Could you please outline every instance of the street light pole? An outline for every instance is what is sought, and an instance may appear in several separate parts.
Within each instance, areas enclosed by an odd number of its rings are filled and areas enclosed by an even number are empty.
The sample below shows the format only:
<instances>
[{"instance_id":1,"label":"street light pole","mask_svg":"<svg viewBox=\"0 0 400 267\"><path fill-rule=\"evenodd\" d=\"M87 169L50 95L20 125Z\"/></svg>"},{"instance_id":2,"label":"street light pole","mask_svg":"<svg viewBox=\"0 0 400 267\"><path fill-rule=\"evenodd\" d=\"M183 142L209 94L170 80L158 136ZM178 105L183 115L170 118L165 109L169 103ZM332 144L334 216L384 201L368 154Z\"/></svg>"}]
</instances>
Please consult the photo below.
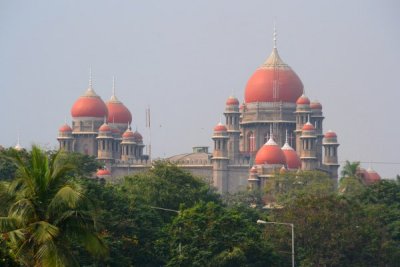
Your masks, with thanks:
<instances>
[{"instance_id":1,"label":"street light pole","mask_svg":"<svg viewBox=\"0 0 400 267\"><path fill-rule=\"evenodd\" d=\"M295 261L294 256L295 256L294 247L294 225L293 223L275 222L269 222L262 220L257 220L257 224L271 224L282 225L286 225L291 227L292 239L292 267L296 266L295 265Z\"/></svg>"},{"instance_id":2,"label":"street light pole","mask_svg":"<svg viewBox=\"0 0 400 267\"><path fill-rule=\"evenodd\" d=\"M150 208L160 210L171 212L174 212L178 214L179 216L180 212L179 210L176 210L164 208L152 206L149 206ZM181 225L179 228L179 236L180 234L178 249L179 255L182 255L182 251L181 240L182 236L181 235Z\"/></svg>"}]
</instances>

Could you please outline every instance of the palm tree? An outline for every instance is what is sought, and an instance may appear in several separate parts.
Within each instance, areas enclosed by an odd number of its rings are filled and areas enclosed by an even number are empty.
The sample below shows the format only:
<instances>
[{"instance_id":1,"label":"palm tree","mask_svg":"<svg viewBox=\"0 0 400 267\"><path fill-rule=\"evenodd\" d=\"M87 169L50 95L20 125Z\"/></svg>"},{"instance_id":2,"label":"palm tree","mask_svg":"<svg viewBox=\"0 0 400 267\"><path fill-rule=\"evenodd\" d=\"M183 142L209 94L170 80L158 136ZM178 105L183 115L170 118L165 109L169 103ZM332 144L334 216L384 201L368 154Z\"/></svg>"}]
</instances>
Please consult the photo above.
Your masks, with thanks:
<instances>
[{"instance_id":1,"label":"palm tree","mask_svg":"<svg viewBox=\"0 0 400 267\"><path fill-rule=\"evenodd\" d=\"M19 263L26 266L74 266L78 265L71 248L72 244L82 245L88 252L95 256L104 256L107 252L106 247L96 232L96 226L90 202L84 195L84 190L80 184L72 180L68 175L73 170L73 166L64 164L60 159L60 152L48 157L38 146L33 146L30 159L26 162L17 154L12 159L17 167L16 177L11 181L0 183L0 201L2 205L0 215L7 214L0 218L0 232L8 242L12 252Z\"/></svg>"},{"instance_id":2,"label":"palm tree","mask_svg":"<svg viewBox=\"0 0 400 267\"><path fill-rule=\"evenodd\" d=\"M342 177L352 177L356 178L358 176L357 173L360 167L360 162L351 162L347 160L346 161L346 162L342 169L341 173Z\"/></svg>"}]
</instances>

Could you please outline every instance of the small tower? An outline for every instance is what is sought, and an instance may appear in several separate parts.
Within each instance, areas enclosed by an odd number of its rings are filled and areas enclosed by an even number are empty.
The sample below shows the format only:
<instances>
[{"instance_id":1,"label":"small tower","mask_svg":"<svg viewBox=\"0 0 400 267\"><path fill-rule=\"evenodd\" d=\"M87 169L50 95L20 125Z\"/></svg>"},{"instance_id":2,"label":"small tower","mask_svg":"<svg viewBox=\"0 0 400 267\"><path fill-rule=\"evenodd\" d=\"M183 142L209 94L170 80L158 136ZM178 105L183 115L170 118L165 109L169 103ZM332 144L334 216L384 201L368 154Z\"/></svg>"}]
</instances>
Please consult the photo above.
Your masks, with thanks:
<instances>
[{"instance_id":1,"label":"small tower","mask_svg":"<svg viewBox=\"0 0 400 267\"><path fill-rule=\"evenodd\" d=\"M253 166L250 170L249 174L248 183L249 190L254 190L259 189L260 185L260 180L258 176L258 172L256 166Z\"/></svg>"},{"instance_id":2,"label":"small tower","mask_svg":"<svg viewBox=\"0 0 400 267\"><path fill-rule=\"evenodd\" d=\"M74 151L73 147L73 143L74 139L72 135L72 129L66 122L64 125L59 128L59 131L57 139L59 142L59 149L67 152L71 152Z\"/></svg>"},{"instance_id":3,"label":"small tower","mask_svg":"<svg viewBox=\"0 0 400 267\"><path fill-rule=\"evenodd\" d=\"M315 101L310 103L311 112L311 116L310 121L314 126L316 131L317 140L316 141L316 149L318 162L322 163L322 145L324 136L323 131L323 123L324 117L322 111L322 105L318 102Z\"/></svg>"},{"instance_id":4,"label":"small tower","mask_svg":"<svg viewBox=\"0 0 400 267\"><path fill-rule=\"evenodd\" d=\"M226 126L221 123L214 127L214 133L212 137L214 144L214 150L212 158L213 168L213 181L214 185L220 193L225 193L229 191L228 172L228 162L229 162L227 145L229 138Z\"/></svg>"},{"instance_id":5,"label":"small tower","mask_svg":"<svg viewBox=\"0 0 400 267\"><path fill-rule=\"evenodd\" d=\"M338 153L337 149L339 145L337 141L337 137L336 133L332 131L328 131L324 136L323 144L324 148L324 155L323 164L328 167L329 170L331 174L331 177L335 179L337 182L338 176L338 169L340 165L338 163Z\"/></svg>"},{"instance_id":6,"label":"small tower","mask_svg":"<svg viewBox=\"0 0 400 267\"><path fill-rule=\"evenodd\" d=\"M317 168L318 166L318 162L316 154L316 139L317 139L315 131L315 128L309 121L303 126L300 138L301 144L301 150L300 157L302 165L302 170L313 170Z\"/></svg>"},{"instance_id":7,"label":"small tower","mask_svg":"<svg viewBox=\"0 0 400 267\"><path fill-rule=\"evenodd\" d=\"M110 126L105 122L104 123L99 129L98 132L98 136L96 137L98 144L98 149L97 158L102 161L106 163L111 163L113 160L113 147L114 139L112 135L112 130Z\"/></svg>"},{"instance_id":8,"label":"small tower","mask_svg":"<svg viewBox=\"0 0 400 267\"><path fill-rule=\"evenodd\" d=\"M238 159L239 155L240 130L239 127L240 117L239 106L239 102L237 98L230 96L227 100L224 114L226 118L226 125L229 138L227 147L228 151L228 157L232 163Z\"/></svg>"},{"instance_id":9,"label":"small tower","mask_svg":"<svg viewBox=\"0 0 400 267\"><path fill-rule=\"evenodd\" d=\"M296 145L295 149L300 157L302 151L302 147L301 140L300 138L303 126L306 124L311 113L310 104L310 100L303 94L296 102L296 109L295 113L296 117L296 128L295 132L296 138Z\"/></svg>"},{"instance_id":10,"label":"small tower","mask_svg":"<svg viewBox=\"0 0 400 267\"><path fill-rule=\"evenodd\" d=\"M131 130L130 126L128 126L128 129L124 132L122 136L121 149L121 160L123 161L127 161L131 160L135 158L134 153L134 151L136 143L134 140L134 134Z\"/></svg>"}]
</instances>

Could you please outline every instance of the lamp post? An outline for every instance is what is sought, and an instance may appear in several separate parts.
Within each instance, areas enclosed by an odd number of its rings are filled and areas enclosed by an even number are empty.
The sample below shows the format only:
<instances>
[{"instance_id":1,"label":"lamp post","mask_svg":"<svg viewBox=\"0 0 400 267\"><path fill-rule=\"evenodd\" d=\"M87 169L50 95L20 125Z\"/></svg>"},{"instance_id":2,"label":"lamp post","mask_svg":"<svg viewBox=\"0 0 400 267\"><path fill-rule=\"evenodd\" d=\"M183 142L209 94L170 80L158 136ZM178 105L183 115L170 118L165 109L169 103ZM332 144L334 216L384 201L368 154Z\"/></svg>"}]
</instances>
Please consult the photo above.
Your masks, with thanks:
<instances>
[{"instance_id":1,"label":"lamp post","mask_svg":"<svg viewBox=\"0 0 400 267\"><path fill-rule=\"evenodd\" d=\"M178 214L179 216L180 212L179 210L176 210L164 208L152 206L149 206L150 208L160 210L171 212L174 212ZM179 232L180 238L178 248L179 255L182 255L181 237L181 227L179 227Z\"/></svg>"},{"instance_id":2,"label":"lamp post","mask_svg":"<svg viewBox=\"0 0 400 267\"><path fill-rule=\"evenodd\" d=\"M294 225L293 223L275 222L269 222L262 220L257 220L257 224L271 224L282 225L286 225L291 227L292 237L292 267L296 266L295 265L294 254L295 256L294 249Z\"/></svg>"}]
</instances>

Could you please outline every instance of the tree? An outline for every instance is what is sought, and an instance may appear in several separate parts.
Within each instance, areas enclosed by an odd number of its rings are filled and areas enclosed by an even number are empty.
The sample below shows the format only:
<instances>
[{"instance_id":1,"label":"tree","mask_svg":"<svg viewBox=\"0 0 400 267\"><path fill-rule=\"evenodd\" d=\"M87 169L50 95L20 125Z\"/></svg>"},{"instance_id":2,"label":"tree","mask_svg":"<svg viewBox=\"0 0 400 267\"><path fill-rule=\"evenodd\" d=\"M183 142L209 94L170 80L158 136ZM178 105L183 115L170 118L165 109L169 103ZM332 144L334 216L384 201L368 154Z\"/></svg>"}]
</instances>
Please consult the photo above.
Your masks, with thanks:
<instances>
[{"instance_id":1,"label":"tree","mask_svg":"<svg viewBox=\"0 0 400 267\"><path fill-rule=\"evenodd\" d=\"M22 160L27 161L29 157L29 155L25 149L21 150L17 150L11 147L6 149L2 148L0 150L0 181L5 180L11 180L15 175L17 168L13 161L10 157L15 157L15 155L19 155L20 156Z\"/></svg>"},{"instance_id":2,"label":"tree","mask_svg":"<svg viewBox=\"0 0 400 267\"><path fill-rule=\"evenodd\" d=\"M360 194L364 191L365 187L362 180L360 174L359 176L358 172L360 168L360 162L349 162L347 159L346 162L341 172L341 176L342 176L339 183L339 193L345 196L350 197L355 197Z\"/></svg>"},{"instance_id":3,"label":"tree","mask_svg":"<svg viewBox=\"0 0 400 267\"><path fill-rule=\"evenodd\" d=\"M234 209L225 208L215 203L211 202L206 203L202 202L189 209L182 210L172 223L166 228L167 234L163 242L168 245L169 255L167 266L264 266L276 265L278 259L273 253L270 244L265 241L262 237L262 229L255 223L259 215L250 209L245 212ZM181 244L181 251L179 248Z\"/></svg>"},{"instance_id":4,"label":"tree","mask_svg":"<svg viewBox=\"0 0 400 267\"><path fill-rule=\"evenodd\" d=\"M342 178L349 177L357 177L357 173L360 167L360 162L351 162L347 160L346 160L345 164L342 169L341 174Z\"/></svg>"},{"instance_id":5,"label":"tree","mask_svg":"<svg viewBox=\"0 0 400 267\"><path fill-rule=\"evenodd\" d=\"M98 257L106 255L107 251L106 247L96 232L96 225L89 201L85 196L84 188L78 183L71 180L67 174L73 170L73 166L64 164L59 158L61 154L57 153L50 157L38 147L33 146L27 163L17 153L12 159L17 167L16 176L9 182L2 182L0 188L0 201L5 204L1 207L1 213L7 215L0 218L0 231L7 242L13 254L20 264L27 266L72 266L77 265L72 246L73 243L81 245L93 255Z\"/></svg>"}]
</instances>

